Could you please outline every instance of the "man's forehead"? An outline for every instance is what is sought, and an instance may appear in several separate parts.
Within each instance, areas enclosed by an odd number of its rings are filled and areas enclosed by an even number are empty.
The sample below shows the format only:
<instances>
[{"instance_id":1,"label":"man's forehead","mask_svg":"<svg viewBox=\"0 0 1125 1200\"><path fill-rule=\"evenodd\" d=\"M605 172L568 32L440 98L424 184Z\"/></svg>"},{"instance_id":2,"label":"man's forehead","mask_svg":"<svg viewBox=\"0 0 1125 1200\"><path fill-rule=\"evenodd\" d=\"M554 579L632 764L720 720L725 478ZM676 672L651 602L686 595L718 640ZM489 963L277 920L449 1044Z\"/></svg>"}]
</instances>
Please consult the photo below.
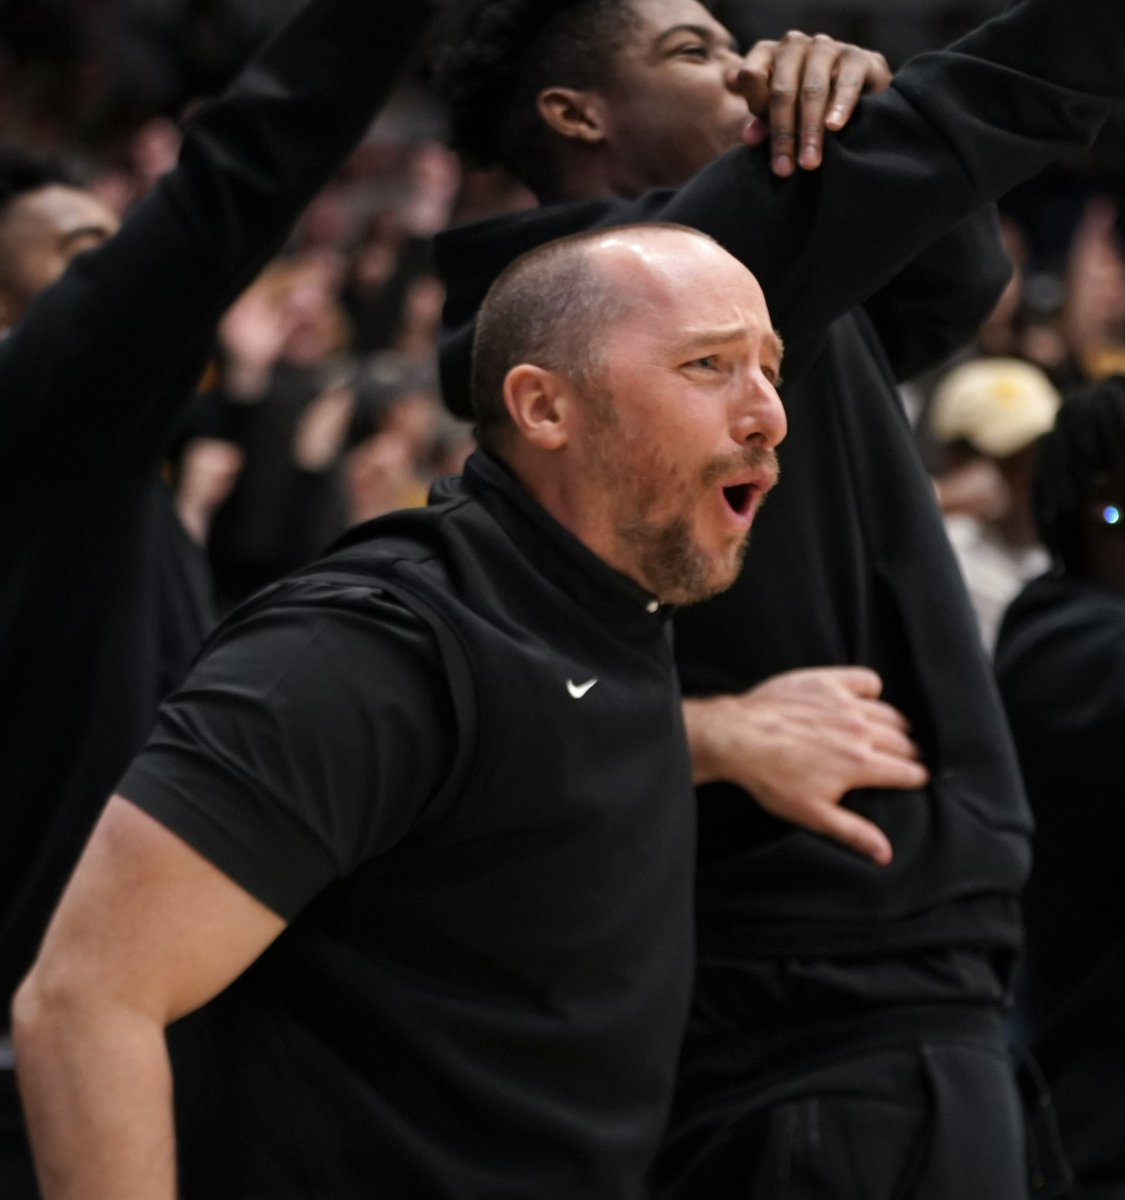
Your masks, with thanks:
<instances>
[{"instance_id":1,"label":"man's forehead","mask_svg":"<svg viewBox=\"0 0 1125 1200\"><path fill-rule=\"evenodd\" d=\"M83 189L64 184L50 184L18 197L9 205L4 215L4 221L11 226L46 228L66 233L79 228L88 228L114 232L119 224L118 218L99 197Z\"/></svg>"},{"instance_id":2,"label":"man's forehead","mask_svg":"<svg viewBox=\"0 0 1125 1200\"><path fill-rule=\"evenodd\" d=\"M677 297L687 290L710 296L725 290L749 291L760 297L761 292L756 280L746 267L711 239L687 230L641 226L609 231L592 243L591 252L596 263L611 273L619 286L626 290L641 289L655 296L666 294Z\"/></svg>"},{"instance_id":3,"label":"man's forehead","mask_svg":"<svg viewBox=\"0 0 1125 1200\"><path fill-rule=\"evenodd\" d=\"M717 247L712 255L703 241L701 256L692 257L690 241L678 258L675 253L644 252L644 246L606 246L615 259L607 258L606 281L620 304L619 332L630 331L632 336L655 343L673 354L750 339L759 345L762 351L781 361L782 342L772 326L765 298L754 276Z\"/></svg>"},{"instance_id":4,"label":"man's forehead","mask_svg":"<svg viewBox=\"0 0 1125 1200\"><path fill-rule=\"evenodd\" d=\"M643 36L647 44L666 36L680 28L698 30L713 36L721 42L734 42L733 37L706 7L694 0L630 0L633 10L643 23Z\"/></svg>"}]
</instances>

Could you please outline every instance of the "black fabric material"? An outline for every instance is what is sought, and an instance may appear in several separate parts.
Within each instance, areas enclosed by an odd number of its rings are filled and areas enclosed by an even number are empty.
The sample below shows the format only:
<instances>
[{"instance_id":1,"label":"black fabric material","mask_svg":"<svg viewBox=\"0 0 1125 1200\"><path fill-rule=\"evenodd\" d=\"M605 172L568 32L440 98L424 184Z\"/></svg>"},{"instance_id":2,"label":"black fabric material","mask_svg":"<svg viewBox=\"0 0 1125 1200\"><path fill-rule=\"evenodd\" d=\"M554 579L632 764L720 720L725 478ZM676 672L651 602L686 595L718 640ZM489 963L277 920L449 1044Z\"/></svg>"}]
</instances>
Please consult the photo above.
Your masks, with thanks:
<instances>
[{"instance_id":1,"label":"black fabric material","mask_svg":"<svg viewBox=\"0 0 1125 1200\"><path fill-rule=\"evenodd\" d=\"M1120 848L1125 842L1125 597L1067 574L1049 574L1029 583L1008 609L998 638L996 668L1036 820L1035 863L1026 894L1028 1015L1033 1050L1051 1086L1067 1153L1079 1179L1077 1195L1125 1196L1125 1033L1120 1024L1125 1005L1125 893L1121 887Z\"/></svg>"},{"instance_id":2,"label":"black fabric material","mask_svg":"<svg viewBox=\"0 0 1125 1200\"><path fill-rule=\"evenodd\" d=\"M153 738L119 788L292 923L260 960L202 1012L204 1043L188 1038L186 1073L212 1054L217 1068L199 1096L178 1074L185 1197L640 1197L667 1115L691 987L694 808L667 617L640 588L605 565L542 511L499 463L479 453L442 503L359 526L328 557L251 601L224 623L181 691L165 703ZM598 680L578 699L567 685Z\"/></svg>"},{"instance_id":3,"label":"black fabric material","mask_svg":"<svg viewBox=\"0 0 1125 1200\"><path fill-rule=\"evenodd\" d=\"M227 94L197 119L185 136L181 159L105 247L79 258L60 282L43 294L0 348L0 681L0 994L4 1006L29 965L51 909L105 798L151 728L158 702L182 677L208 625L208 590L202 559L180 526L157 473L199 379L216 319L281 243L293 220L362 134L425 26L427 6L412 0L375 5L363 0L315 0L261 53Z\"/></svg>"},{"instance_id":4,"label":"black fabric material","mask_svg":"<svg viewBox=\"0 0 1125 1200\"><path fill-rule=\"evenodd\" d=\"M665 1150L665 1186L656 1194L702 1200L911 1200L1019 1199L1028 1195L1023 1150L1023 1115L998 1017L951 1009L883 1014L877 1019L817 1029L821 1039L820 1055L811 1063L805 1046L792 1046L801 1057L795 1065L779 1053L772 1063L745 1059L737 1039L719 1040L696 1059L684 1085L707 1099L706 1116L680 1129ZM758 1081L752 1096L742 1084L749 1075Z\"/></svg>"}]
</instances>

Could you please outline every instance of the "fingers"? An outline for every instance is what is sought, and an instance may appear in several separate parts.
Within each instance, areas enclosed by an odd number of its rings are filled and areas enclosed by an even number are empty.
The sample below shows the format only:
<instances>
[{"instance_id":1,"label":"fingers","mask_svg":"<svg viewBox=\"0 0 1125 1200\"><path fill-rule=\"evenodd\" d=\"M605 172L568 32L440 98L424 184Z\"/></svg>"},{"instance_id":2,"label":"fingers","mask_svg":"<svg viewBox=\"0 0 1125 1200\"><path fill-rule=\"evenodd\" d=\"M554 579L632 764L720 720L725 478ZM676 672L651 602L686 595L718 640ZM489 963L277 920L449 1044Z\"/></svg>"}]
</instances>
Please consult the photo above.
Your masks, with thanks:
<instances>
[{"instance_id":1,"label":"fingers","mask_svg":"<svg viewBox=\"0 0 1125 1200\"><path fill-rule=\"evenodd\" d=\"M844 667L810 668L807 673L822 672L832 677L840 684L855 695L862 698L875 698L882 694L882 680L878 673L870 668L858 666L848 666Z\"/></svg>"},{"instance_id":2,"label":"fingers","mask_svg":"<svg viewBox=\"0 0 1125 1200\"><path fill-rule=\"evenodd\" d=\"M905 715L891 705L879 700L864 700L864 718L875 725L905 734L910 730L910 724Z\"/></svg>"},{"instance_id":3,"label":"fingers","mask_svg":"<svg viewBox=\"0 0 1125 1200\"><path fill-rule=\"evenodd\" d=\"M919 763L921 760L920 749L903 728L876 725L869 726L869 747L872 752L899 761L914 763Z\"/></svg>"},{"instance_id":4,"label":"fingers","mask_svg":"<svg viewBox=\"0 0 1125 1200\"><path fill-rule=\"evenodd\" d=\"M893 856L893 848L886 835L877 825L849 809L837 806L819 809L815 822L809 822L806 827L854 850L882 866L889 864Z\"/></svg>"},{"instance_id":5,"label":"fingers","mask_svg":"<svg viewBox=\"0 0 1125 1200\"><path fill-rule=\"evenodd\" d=\"M748 52L736 84L757 121L750 124L742 137L748 145L762 144L766 135L759 122L768 117L772 168L780 177L791 175L796 168L815 169L822 163L824 129L839 130L850 120L860 96L866 91L880 91L889 85L892 75L883 55L818 35L812 37L792 30L780 41L760 41Z\"/></svg>"},{"instance_id":6,"label":"fingers","mask_svg":"<svg viewBox=\"0 0 1125 1200\"><path fill-rule=\"evenodd\" d=\"M832 95L834 71L840 48L836 42L818 35L808 48L803 67L803 75L797 84L799 123L798 161L803 169L815 169L820 166L822 159L824 130L829 100Z\"/></svg>"},{"instance_id":7,"label":"fingers","mask_svg":"<svg viewBox=\"0 0 1125 1200\"><path fill-rule=\"evenodd\" d=\"M825 124L831 130L841 129L850 119L862 94L883 91L891 82L892 74L884 57L876 52L849 45L844 47L836 63L831 108Z\"/></svg>"},{"instance_id":8,"label":"fingers","mask_svg":"<svg viewBox=\"0 0 1125 1200\"><path fill-rule=\"evenodd\" d=\"M858 772L850 788L873 788L911 791L922 788L929 782L929 773L926 767L913 756L874 751L866 757L862 771Z\"/></svg>"},{"instance_id":9,"label":"fingers","mask_svg":"<svg viewBox=\"0 0 1125 1200\"><path fill-rule=\"evenodd\" d=\"M796 161L797 127L802 85L806 64L813 42L807 35L790 31L775 48L769 84L768 113L770 126L772 167L776 174L783 177L792 174Z\"/></svg>"},{"instance_id":10,"label":"fingers","mask_svg":"<svg viewBox=\"0 0 1125 1200\"><path fill-rule=\"evenodd\" d=\"M738 76L737 89L745 99L752 116L759 118L769 117L771 85L775 57L779 43L772 40L763 40L756 43L745 56Z\"/></svg>"}]
</instances>

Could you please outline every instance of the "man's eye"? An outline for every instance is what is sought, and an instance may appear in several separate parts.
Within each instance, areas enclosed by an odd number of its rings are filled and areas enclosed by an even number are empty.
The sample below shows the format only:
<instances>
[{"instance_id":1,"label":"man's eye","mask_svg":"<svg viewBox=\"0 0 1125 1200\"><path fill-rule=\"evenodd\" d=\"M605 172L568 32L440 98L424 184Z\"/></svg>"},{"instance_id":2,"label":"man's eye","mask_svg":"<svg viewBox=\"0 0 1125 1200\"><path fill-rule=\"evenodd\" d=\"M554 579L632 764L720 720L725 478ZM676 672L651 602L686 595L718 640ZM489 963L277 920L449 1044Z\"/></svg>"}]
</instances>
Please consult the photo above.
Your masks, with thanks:
<instances>
[{"instance_id":1,"label":"man's eye","mask_svg":"<svg viewBox=\"0 0 1125 1200\"><path fill-rule=\"evenodd\" d=\"M709 54L708 47L700 43L690 43L677 47L675 53L678 55L704 60L708 58Z\"/></svg>"},{"instance_id":2,"label":"man's eye","mask_svg":"<svg viewBox=\"0 0 1125 1200\"><path fill-rule=\"evenodd\" d=\"M719 359L717 355L708 355L692 360L689 366L700 368L706 370L716 370L719 366Z\"/></svg>"}]
</instances>

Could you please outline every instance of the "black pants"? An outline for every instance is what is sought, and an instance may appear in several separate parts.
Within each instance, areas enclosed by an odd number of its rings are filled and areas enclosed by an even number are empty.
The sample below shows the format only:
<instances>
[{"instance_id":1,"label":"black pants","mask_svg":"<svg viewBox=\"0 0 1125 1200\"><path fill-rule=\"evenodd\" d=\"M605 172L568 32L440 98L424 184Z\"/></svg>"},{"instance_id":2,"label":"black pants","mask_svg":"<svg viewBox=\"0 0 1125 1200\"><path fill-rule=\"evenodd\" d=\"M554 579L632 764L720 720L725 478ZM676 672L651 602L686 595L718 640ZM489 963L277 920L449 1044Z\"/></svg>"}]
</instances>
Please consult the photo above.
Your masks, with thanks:
<instances>
[{"instance_id":1,"label":"black pants","mask_svg":"<svg viewBox=\"0 0 1125 1200\"><path fill-rule=\"evenodd\" d=\"M993 1013L954 1013L951 1017L898 1013L895 1020L840 1024L799 1035L788 1045L769 1047L723 1039L689 1047L681 1077L679 1100L658 1174L657 1195L664 1200L1025 1200L1029 1196L1022 1110L1000 1018Z\"/></svg>"}]
</instances>

